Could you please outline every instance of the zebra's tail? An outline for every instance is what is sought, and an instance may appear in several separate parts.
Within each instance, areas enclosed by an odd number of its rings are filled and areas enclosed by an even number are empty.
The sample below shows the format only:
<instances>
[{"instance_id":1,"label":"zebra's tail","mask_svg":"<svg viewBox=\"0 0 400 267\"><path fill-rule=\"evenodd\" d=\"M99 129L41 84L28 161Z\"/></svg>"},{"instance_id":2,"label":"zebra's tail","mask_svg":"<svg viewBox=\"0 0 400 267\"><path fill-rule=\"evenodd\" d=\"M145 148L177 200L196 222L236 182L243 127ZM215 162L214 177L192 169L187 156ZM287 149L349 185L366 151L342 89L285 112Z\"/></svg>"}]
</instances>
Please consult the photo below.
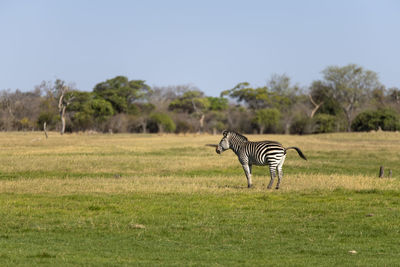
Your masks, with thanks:
<instances>
[{"instance_id":1,"label":"zebra's tail","mask_svg":"<svg viewBox=\"0 0 400 267\"><path fill-rule=\"evenodd\" d=\"M294 149L298 152L299 156L305 160L307 160L307 159L300 149L297 147L287 147L289 148L285 148L285 152L290 149Z\"/></svg>"}]
</instances>

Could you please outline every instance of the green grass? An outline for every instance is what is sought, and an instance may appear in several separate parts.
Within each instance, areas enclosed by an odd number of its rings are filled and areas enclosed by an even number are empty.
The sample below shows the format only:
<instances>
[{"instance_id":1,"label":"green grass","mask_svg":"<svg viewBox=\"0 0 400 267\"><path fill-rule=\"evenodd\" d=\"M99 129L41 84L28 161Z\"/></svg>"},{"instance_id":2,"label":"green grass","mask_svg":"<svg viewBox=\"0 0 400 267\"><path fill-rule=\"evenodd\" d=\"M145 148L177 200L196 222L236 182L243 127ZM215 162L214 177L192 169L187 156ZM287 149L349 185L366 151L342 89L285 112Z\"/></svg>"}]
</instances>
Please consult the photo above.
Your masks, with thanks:
<instances>
[{"instance_id":1,"label":"green grass","mask_svg":"<svg viewBox=\"0 0 400 267\"><path fill-rule=\"evenodd\" d=\"M400 133L339 134L310 136L250 136L250 140L271 139L281 141L285 146L298 145L310 160L304 161L291 150L284 167L285 176L280 190L266 190L268 169L264 167L254 167L253 189L247 190L243 171L232 153L227 152L220 156L203 144L219 142L219 136L95 135L70 135L60 136L53 132L47 141L38 133L0 133L0 266L63 265L108 266L118 265L209 266L221 265L244 266L248 265L291 266L397 266L400 261L400 197L399 168ZM380 164L393 169L393 179L376 179Z\"/></svg>"},{"instance_id":2,"label":"green grass","mask_svg":"<svg viewBox=\"0 0 400 267\"><path fill-rule=\"evenodd\" d=\"M400 231L399 220L399 193L378 191L368 192L353 192L338 190L330 193L268 195L263 193L203 194L170 194L90 195L57 196L4 194L1 198L2 214L0 244L1 249L0 260L6 264L47 263L54 265L66 263L87 265L118 264L206 265L210 264L257 265L353 265L396 265L399 260ZM349 250L357 250L357 255L349 255Z\"/></svg>"}]
</instances>

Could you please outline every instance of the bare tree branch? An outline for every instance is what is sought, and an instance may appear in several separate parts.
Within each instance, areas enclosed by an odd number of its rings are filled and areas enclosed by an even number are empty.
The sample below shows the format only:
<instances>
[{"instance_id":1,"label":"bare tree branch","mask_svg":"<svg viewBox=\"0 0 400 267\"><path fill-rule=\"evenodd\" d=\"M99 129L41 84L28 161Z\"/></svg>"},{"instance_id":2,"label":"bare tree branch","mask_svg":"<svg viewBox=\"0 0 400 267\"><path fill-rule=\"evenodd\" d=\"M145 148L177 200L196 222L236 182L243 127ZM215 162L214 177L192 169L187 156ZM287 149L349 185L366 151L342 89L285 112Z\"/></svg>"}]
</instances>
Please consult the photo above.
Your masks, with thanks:
<instances>
[{"instance_id":1,"label":"bare tree branch","mask_svg":"<svg viewBox=\"0 0 400 267\"><path fill-rule=\"evenodd\" d=\"M324 102L323 100L321 103L317 104L313 99L310 93L309 95L308 95L311 102L314 106L313 110L311 111L310 118L314 118L313 117L317 111L321 106Z\"/></svg>"},{"instance_id":2,"label":"bare tree branch","mask_svg":"<svg viewBox=\"0 0 400 267\"><path fill-rule=\"evenodd\" d=\"M199 132L202 133L204 128L204 122L205 116L203 111L196 106L194 99L191 100L195 113L199 114L200 116L199 122L200 126Z\"/></svg>"},{"instance_id":3,"label":"bare tree branch","mask_svg":"<svg viewBox=\"0 0 400 267\"><path fill-rule=\"evenodd\" d=\"M73 97L68 99L69 100L64 101L65 94L69 91L69 87L67 86L62 86L61 90L60 91L59 103L58 105L60 116L61 121L62 125L61 129L60 134L63 135L65 131L66 122L65 121L65 112L67 107L71 102L73 99Z\"/></svg>"}]
</instances>

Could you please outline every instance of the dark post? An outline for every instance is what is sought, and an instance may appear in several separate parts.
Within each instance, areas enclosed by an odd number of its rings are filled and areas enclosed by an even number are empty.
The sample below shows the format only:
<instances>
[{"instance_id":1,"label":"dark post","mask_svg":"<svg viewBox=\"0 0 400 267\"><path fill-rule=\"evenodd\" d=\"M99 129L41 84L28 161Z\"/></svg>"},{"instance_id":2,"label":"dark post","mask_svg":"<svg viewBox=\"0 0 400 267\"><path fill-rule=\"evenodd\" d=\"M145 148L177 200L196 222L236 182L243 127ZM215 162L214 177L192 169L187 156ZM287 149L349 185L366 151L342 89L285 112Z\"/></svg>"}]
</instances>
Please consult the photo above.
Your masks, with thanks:
<instances>
[{"instance_id":1,"label":"dark post","mask_svg":"<svg viewBox=\"0 0 400 267\"><path fill-rule=\"evenodd\" d=\"M43 127L46 138L47 140L48 137L46 123L45 121Z\"/></svg>"},{"instance_id":2,"label":"dark post","mask_svg":"<svg viewBox=\"0 0 400 267\"><path fill-rule=\"evenodd\" d=\"M379 178L383 178L384 176L384 166L380 166L379 177Z\"/></svg>"}]
</instances>

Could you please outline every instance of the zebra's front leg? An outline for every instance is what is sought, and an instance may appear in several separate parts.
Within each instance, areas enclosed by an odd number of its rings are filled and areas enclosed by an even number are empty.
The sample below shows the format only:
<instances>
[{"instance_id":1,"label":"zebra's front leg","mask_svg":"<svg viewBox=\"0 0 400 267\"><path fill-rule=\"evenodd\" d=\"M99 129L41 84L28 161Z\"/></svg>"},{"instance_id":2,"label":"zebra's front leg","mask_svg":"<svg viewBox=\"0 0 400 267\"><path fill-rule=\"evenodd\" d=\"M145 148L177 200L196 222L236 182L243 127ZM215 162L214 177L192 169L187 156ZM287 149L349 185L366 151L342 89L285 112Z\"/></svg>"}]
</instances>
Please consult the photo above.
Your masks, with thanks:
<instances>
[{"instance_id":1,"label":"zebra's front leg","mask_svg":"<svg viewBox=\"0 0 400 267\"><path fill-rule=\"evenodd\" d=\"M275 178L276 176L276 166L270 166L270 173L271 179L267 187L269 189L271 189Z\"/></svg>"},{"instance_id":2,"label":"zebra's front leg","mask_svg":"<svg viewBox=\"0 0 400 267\"><path fill-rule=\"evenodd\" d=\"M242 165L242 166L246 176L248 184L248 188L251 188L252 186L251 171L251 165L245 164Z\"/></svg>"}]
</instances>

